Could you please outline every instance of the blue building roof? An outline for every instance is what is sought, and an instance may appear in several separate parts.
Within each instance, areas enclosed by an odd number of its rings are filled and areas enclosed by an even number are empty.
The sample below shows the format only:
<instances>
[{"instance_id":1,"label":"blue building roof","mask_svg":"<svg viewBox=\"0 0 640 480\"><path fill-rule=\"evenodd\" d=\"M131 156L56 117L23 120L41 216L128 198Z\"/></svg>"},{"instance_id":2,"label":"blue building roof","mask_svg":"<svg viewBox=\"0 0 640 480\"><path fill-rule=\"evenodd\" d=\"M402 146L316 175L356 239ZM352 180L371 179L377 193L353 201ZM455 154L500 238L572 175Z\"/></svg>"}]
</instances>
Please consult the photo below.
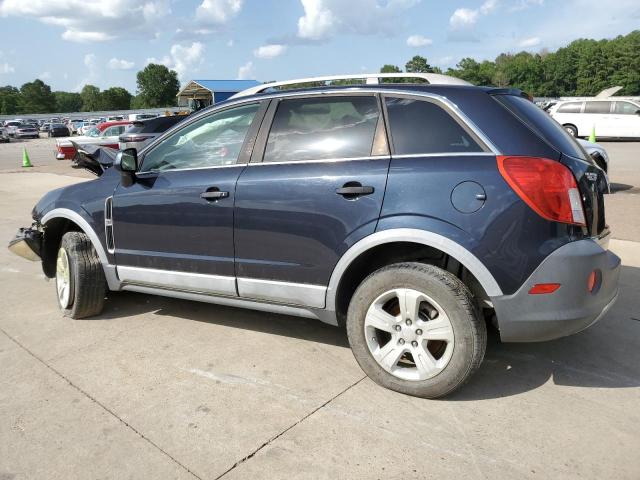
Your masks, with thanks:
<instances>
[{"instance_id":1,"label":"blue building roof","mask_svg":"<svg viewBox=\"0 0 640 480\"><path fill-rule=\"evenodd\" d=\"M192 81L212 92L238 92L248 88L256 86L262 83L255 80L194 80Z\"/></svg>"}]
</instances>

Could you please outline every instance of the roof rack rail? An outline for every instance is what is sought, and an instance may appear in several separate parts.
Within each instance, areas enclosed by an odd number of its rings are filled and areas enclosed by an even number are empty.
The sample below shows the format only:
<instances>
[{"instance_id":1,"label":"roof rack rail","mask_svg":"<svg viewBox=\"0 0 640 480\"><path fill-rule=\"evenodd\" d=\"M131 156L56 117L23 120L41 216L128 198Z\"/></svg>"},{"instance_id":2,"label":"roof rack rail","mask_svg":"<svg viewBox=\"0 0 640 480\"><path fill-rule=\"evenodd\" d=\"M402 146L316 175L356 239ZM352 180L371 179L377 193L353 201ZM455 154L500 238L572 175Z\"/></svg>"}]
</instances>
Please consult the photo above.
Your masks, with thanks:
<instances>
[{"instance_id":1,"label":"roof rack rail","mask_svg":"<svg viewBox=\"0 0 640 480\"><path fill-rule=\"evenodd\" d=\"M430 73L374 73L372 74L356 74L325 76L313 77L266 83L240 91L229 98L235 98L248 96L260 93L272 89L285 86L298 84L324 82L325 83L342 80L365 80L366 85L376 85L380 83L380 79L407 78L422 79L426 84L445 85L473 85L466 81L449 75Z\"/></svg>"}]
</instances>

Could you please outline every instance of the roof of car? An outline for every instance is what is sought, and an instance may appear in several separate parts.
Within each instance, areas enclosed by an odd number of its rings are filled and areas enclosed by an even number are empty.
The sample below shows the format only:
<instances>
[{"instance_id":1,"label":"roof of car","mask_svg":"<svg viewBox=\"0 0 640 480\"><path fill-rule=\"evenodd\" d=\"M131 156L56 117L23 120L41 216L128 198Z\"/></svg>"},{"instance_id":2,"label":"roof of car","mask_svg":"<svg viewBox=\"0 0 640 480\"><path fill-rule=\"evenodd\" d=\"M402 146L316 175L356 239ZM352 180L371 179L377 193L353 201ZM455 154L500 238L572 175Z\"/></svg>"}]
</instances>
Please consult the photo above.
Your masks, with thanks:
<instances>
[{"instance_id":1,"label":"roof of car","mask_svg":"<svg viewBox=\"0 0 640 480\"><path fill-rule=\"evenodd\" d=\"M102 131L109 127L113 126L122 125L128 125L132 123L131 121L127 120L125 121L111 121L98 123L96 126L100 131Z\"/></svg>"}]
</instances>

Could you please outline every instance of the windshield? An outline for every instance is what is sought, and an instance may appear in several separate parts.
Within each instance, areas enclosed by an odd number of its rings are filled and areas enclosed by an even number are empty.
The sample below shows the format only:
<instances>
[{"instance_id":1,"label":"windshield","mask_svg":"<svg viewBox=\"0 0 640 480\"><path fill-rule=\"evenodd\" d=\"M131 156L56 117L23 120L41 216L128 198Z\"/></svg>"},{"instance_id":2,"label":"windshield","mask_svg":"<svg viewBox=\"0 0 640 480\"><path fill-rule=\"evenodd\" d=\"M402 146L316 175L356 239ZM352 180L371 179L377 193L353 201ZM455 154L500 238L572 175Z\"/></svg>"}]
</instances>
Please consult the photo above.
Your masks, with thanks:
<instances>
[{"instance_id":1,"label":"windshield","mask_svg":"<svg viewBox=\"0 0 640 480\"><path fill-rule=\"evenodd\" d=\"M93 127L86 132L85 135L91 137L96 137L100 136L100 132L97 127Z\"/></svg>"}]
</instances>

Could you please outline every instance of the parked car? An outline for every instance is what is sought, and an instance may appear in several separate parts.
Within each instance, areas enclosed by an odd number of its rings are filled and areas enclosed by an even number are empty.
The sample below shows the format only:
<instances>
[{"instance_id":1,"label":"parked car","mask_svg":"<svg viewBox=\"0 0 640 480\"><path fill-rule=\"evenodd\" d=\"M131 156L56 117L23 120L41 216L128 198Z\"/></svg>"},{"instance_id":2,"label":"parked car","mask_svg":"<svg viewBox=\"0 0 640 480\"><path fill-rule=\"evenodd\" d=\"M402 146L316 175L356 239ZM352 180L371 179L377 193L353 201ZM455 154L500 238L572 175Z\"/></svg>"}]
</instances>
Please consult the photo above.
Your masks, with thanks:
<instances>
[{"instance_id":1,"label":"parked car","mask_svg":"<svg viewBox=\"0 0 640 480\"><path fill-rule=\"evenodd\" d=\"M35 125L29 124L21 124L15 128L14 133L14 138L39 138L39 134L38 130Z\"/></svg>"},{"instance_id":2,"label":"parked car","mask_svg":"<svg viewBox=\"0 0 640 480\"><path fill-rule=\"evenodd\" d=\"M54 137L67 137L71 136L71 133L66 125L59 123L51 124L47 132L49 138Z\"/></svg>"},{"instance_id":3,"label":"parked car","mask_svg":"<svg viewBox=\"0 0 640 480\"><path fill-rule=\"evenodd\" d=\"M73 142L68 138L56 141L56 159L61 160L65 159L69 160L73 159L76 153L76 148L74 144L91 145L108 147L118 149L118 137L130 126L130 122L126 121L120 121L116 122L104 122L99 124L87 132L85 135L73 138Z\"/></svg>"},{"instance_id":4,"label":"parked car","mask_svg":"<svg viewBox=\"0 0 640 480\"><path fill-rule=\"evenodd\" d=\"M48 132L50 127L52 124L48 122L44 123L42 123L39 128L39 131L45 133L47 133Z\"/></svg>"},{"instance_id":5,"label":"parked car","mask_svg":"<svg viewBox=\"0 0 640 480\"><path fill-rule=\"evenodd\" d=\"M154 138L158 136L173 126L188 117L175 115L173 116L164 116L142 121L134 121L129 129L119 137L119 149L134 148L140 150Z\"/></svg>"},{"instance_id":6,"label":"parked car","mask_svg":"<svg viewBox=\"0 0 640 480\"><path fill-rule=\"evenodd\" d=\"M12 251L41 262L46 276L56 279L58 304L66 317L81 318L100 314L108 291L128 290L303 316L346 327L349 343L360 366L376 383L403 393L430 398L446 395L460 387L482 363L487 337L487 321L495 323L504 342L544 341L579 332L600 319L617 298L621 259L607 249L610 235L604 211L605 174L561 127L517 89L436 84L440 78L421 73L431 84L380 84L267 92L258 89L190 116L154 140L141 153L131 148L118 153L115 164L95 180L48 192L32 211L34 227L22 229L11 243Z\"/></svg>"},{"instance_id":7,"label":"parked car","mask_svg":"<svg viewBox=\"0 0 640 480\"><path fill-rule=\"evenodd\" d=\"M9 143L10 141L10 137L6 127L2 126L0 126L0 142L5 143Z\"/></svg>"},{"instance_id":8,"label":"parked car","mask_svg":"<svg viewBox=\"0 0 640 480\"><path fill-rule=\"evenodd\" d=\"M640 138L640 103L629 100L595 99L584 101L560 101L548 110L551 116L567 130L574 137L588 137L594 128L598 138Z\"/></svg>"},{"instance_id":9,"label":"parked car","mask_svg":"<svg viewBox=\"0 0 640 480\"><path fill-rule=\"evenodd\" d=\"M602 145L588 141L583 139L577 138L578 142L592 158L596 165L602 169L606 173L608 173L609 163L609 158L608 154L606 150Z\"/></svg>"},{"instance_id":10,"label":"parked car","mask_svg":"<svg viewBox=\"0 0 640 480\"><path fill-rule=\"evenodd\" d=\"M15 135L16 131L19 126L23 125L23 122L18 120L15 120L11 121L6 121L4 125L5 129L6 128L7 132L10 137L15 137Z\"/></svg>"},{"instance_id":11,"label":"parked car","mask_svg":"<svg viewBox=\"0 0 640 480\"><path fill-rule=\"evenodd\" d=\"M128 119L133 122L136 121L148 120L149 119L157 118L160 115L154 114L146 114L137 113L133 114L128 114Z\"/></svg>"},{"instance_id":12,"label":"parked car","mask_svg":"<svg viewBox=\"0 0 640 480\"><path fill-rule=\"evenodd\" d=\"M71 135L78 133L78 131L83 125L83 121L81 120L70 120L67 125Z\"/></svg>"}]
</instances>

